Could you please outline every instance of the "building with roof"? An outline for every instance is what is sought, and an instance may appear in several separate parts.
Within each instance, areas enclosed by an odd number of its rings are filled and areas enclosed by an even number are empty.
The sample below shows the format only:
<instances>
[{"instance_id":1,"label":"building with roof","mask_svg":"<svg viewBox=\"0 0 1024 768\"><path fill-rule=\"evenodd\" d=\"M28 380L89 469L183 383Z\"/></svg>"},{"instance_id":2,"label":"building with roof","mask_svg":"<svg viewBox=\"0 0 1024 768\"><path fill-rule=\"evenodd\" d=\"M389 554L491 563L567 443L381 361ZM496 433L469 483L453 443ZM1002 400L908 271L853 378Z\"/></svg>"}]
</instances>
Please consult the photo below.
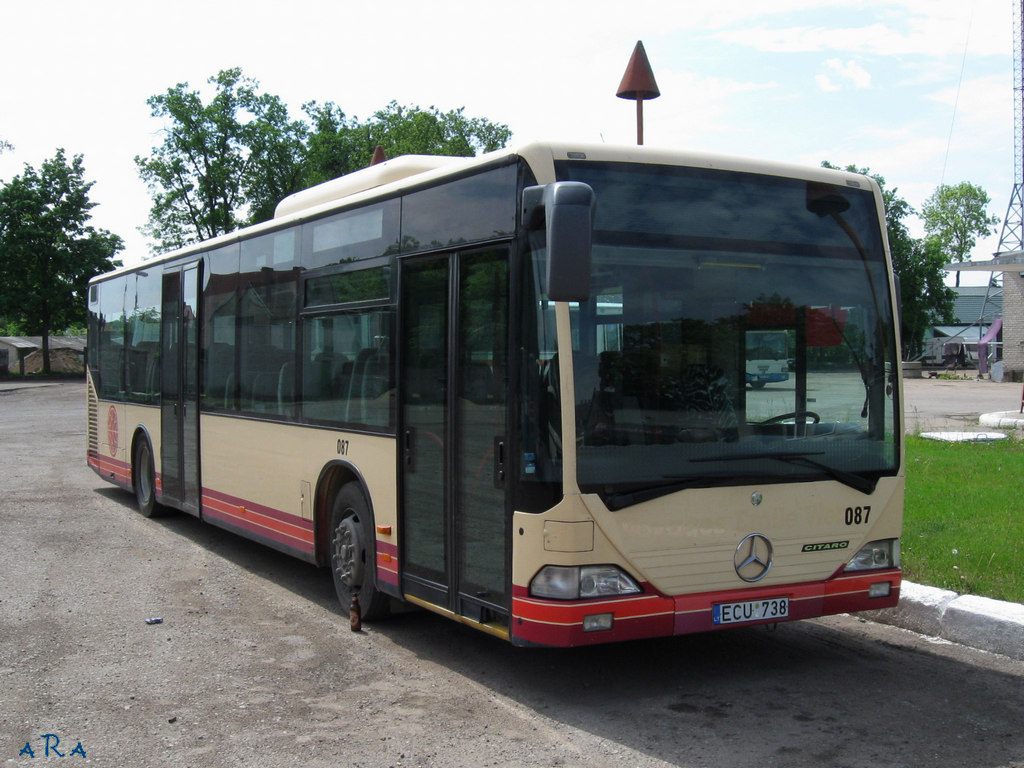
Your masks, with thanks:
<instances>
[{"instance_id":1,"label":"building with roof","mask_svg":"<svg viewBox=\"0 0 1024 768\"><path fill-rule=\"evenodd\" d=\"M1002 335L1001 358L1006 375L1016 382L1024 379L1024 251L1016 250L997 253L991 260L970 261L945 266L952 271L975 271L995 273L1002 272L1001 301L1001 318L993 320L986 336L991 341L996 340L993 331L997 324ZM980 364L986 359L982 354L979 358L979 373L984 373Z\"/></svg>"},{"instance_id":2,"label":"building with roof","mask_svg":"<svg viewBox=\"0 0 1024 768\"><path fill-rule=\"evenodd\" d=\"M26 374L26 360L31 354L42 351L42 336L7 336L0 338L0 374L15 373ZM48 343L51 355L58 350L65 350L74 353L78 359L84 363L87 336L83 335L75 336L48 336Z\"/></svg>"}]
</instances>

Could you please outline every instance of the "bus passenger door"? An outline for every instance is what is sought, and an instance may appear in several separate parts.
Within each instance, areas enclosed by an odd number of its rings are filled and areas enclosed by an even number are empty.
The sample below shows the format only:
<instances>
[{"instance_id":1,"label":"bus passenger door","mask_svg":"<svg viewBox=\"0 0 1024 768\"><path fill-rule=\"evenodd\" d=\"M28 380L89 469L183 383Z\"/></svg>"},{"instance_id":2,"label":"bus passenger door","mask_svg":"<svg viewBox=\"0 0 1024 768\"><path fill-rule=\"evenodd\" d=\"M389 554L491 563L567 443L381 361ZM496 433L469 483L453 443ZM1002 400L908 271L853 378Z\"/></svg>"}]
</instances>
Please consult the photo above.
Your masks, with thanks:
<instances>
[{"instance_id":1,"label":"bus passenger door","mask_svg":"<svg viewBox=\"0 0 1024 768\"><path fill-rule=\"evenodd\" d=\"M199 414L198 391L198 264L164 273L162 286L161 353L162 359L161 438L160 444L162 501L192 514L199 515Z\"/></svg>"},{"instance_id":2,"label":"bus passenger door","mask_svg":"<svg viewBox=\"0 0 1024 768\"><path fill-rule=\"evenodd\" d=\"M506 495L507 419L508 252L504 247L406 261L402 264L399 392L400 402L399 460L400 464L402 568L404 592L480 622L499 621L508 611L508 529L510 517Z\"/></svg>"}]
</instances>

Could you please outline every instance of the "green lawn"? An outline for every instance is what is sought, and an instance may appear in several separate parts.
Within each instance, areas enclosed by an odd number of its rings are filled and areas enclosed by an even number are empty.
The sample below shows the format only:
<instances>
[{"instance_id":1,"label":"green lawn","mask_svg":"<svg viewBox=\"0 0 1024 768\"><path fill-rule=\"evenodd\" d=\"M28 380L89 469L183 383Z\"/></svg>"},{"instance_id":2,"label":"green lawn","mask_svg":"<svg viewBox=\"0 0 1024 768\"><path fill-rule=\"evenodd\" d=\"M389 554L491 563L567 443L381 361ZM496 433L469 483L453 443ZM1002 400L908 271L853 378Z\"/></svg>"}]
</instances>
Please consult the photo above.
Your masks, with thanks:
<instances>
[{"instance_id":1,"label":"green lawn","mask_svg":"<svg viewBox=\"0 0 1024 768\"><path fill-rule=\"evenodd\" d=\"M1024 442L1013 439L989 443L943 443L908 435L906 446L907 463L906 472L907 483L902 545L902 563L906 577L912 581L955 591L1024 603Z\"/></svg>"}]
</instances>

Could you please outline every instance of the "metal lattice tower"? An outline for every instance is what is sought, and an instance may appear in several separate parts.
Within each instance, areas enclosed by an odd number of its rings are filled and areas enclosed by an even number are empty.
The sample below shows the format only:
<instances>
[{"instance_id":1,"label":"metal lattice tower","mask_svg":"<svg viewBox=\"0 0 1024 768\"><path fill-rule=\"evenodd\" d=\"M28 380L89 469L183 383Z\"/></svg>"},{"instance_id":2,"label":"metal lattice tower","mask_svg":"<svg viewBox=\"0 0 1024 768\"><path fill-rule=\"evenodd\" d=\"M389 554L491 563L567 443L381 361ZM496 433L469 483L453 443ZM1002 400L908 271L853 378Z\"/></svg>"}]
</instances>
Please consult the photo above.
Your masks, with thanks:
<instances>
[{"instance_id":1,"label":"metal lattice tower","mask_svg":"<svg viewBox=\"0 0 1024 768\"><path fill-rule=\"evenodd\" d=\"M1014 118L1014 182L1009 204L1003 224L998 247L999 254L1024 250L1024 67L1022 67L1022 51L1024 44L1024 0L1014 3L1013 36Z\"/></svg>"}]
</instances>

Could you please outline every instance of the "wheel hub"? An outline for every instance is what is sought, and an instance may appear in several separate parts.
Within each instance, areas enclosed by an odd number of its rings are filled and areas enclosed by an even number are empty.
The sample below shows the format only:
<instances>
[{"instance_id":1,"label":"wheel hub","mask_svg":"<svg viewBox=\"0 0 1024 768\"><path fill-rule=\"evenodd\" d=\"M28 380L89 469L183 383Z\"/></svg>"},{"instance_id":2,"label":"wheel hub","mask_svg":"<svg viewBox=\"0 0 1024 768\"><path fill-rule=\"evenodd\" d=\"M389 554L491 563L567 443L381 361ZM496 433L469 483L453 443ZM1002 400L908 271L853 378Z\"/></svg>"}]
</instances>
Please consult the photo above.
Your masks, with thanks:
<instances>
[{"instance_id":1,"label":"wheel hub","mask_svg":"<svg viewBox=\"0 0 1024 768\"><path fill-rule=\"evenodd\" d=\"M350 516L343 519L336 528L333 544L334 556L334 568L339 580L350 588L357 588L362 584L363 566L361 554L362 547L360 539L358 522L354 517Z\"/></svg>"}]
</instances>

